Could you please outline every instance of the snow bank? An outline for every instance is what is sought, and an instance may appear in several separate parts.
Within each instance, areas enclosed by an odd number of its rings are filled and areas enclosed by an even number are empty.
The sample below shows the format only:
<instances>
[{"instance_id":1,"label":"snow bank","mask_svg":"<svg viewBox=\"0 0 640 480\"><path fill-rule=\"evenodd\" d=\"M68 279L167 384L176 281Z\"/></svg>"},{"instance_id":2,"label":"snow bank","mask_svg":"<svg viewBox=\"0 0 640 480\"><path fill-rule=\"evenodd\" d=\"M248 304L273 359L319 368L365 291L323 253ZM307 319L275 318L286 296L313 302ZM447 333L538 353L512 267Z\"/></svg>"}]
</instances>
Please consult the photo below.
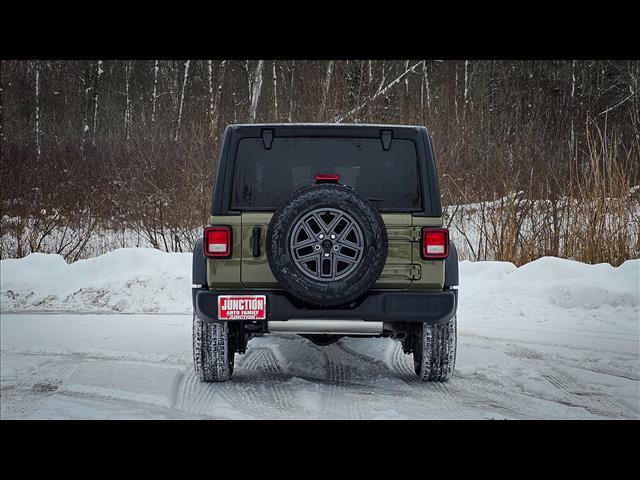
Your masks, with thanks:
<instances>
[{"instance_id":1,"label":"snow bank","mask_svg":"<svg viewBox=\"0 0 640 480\"><path fill-rule=\"evenodd\" d=\"M543 257L518 268L507 262L471 262L465 261L460 263L460 303L458 313L460 329L481 327L494 336L516 328L532 341L545 343L558 340L561 330L566 340L577 332L598 332L593 335L605 334L614 337L635 338L637 351L637 338L640 334L640 259L629 260L617 268L607 264L590 265L554 257ZM594 338L594 344L606 349L606 342Z\"/></svg>"},{"instance_id":2,"label":"snow bank","mask_svg":"<svg viewBox=\"0 0 640 480\"><path fill-rule=\"evenodd\" d=\"M191 311L191 253L167 253L148 248L124 248L112 251L101 256L68 264L60 255L35 253L21 259L9 259L0 261L0 298L2 311L65 311L94 312L111 311L127 313L138 312L180 313Z\"/></svg>"},{"instance_id":3,"label":"snow bank","mask_svg":"<svg viewBox=\"0 0 640 480\"><path fill-rule=\"evenodd\" d=\"M551 303L563 308L576 308L597 309L605 305L613 307L639 307L640 260L630 260L617 267L606 264L591 265L554 257L543 257L518 268L510 262L487 261L478 262L460 261L460 273L463 289L466 293L491 295L497 297L507 296L513 298L524 296Z\"/></svg>"},{"instance_id":4,"label":"snow bank","mask_svg":"<svg viewBox=\"0 0 640 480\"><path fill-rule=\"evenodd\" d=\"M496 286L506 293L528 295L532 292L563 308L574 308L597 309L606 305L613 307L638 307L640 260L627 261L619 267L615 268L608 264L587 265L579 262L551 257L544 257L520 267Z\"/></svg>"},{"instance_id":5,"label":"snow bank","mask_svg":"<svg viewBox=\"0 0 640 480\"><path fill-rule=\"evenodd\" d=\"M187 313L191 311L191 253L168 253L148 248L122 248L97 257L68 264L58 255L36 253L21 259L7 259L0 262L0 298L2 311L55 311L149 313ZM543 318L548 309L574 310L577 317L589 310L592 315L615 314L638 325L640 260L631 260L616 268L606 264L590 265L552 257L544 257L518 268L510 262L461 262L460 301L462 312L471 315L494 315L502 309L506 318L526 311L530 317Z\"/></svg>"}]
</instances>

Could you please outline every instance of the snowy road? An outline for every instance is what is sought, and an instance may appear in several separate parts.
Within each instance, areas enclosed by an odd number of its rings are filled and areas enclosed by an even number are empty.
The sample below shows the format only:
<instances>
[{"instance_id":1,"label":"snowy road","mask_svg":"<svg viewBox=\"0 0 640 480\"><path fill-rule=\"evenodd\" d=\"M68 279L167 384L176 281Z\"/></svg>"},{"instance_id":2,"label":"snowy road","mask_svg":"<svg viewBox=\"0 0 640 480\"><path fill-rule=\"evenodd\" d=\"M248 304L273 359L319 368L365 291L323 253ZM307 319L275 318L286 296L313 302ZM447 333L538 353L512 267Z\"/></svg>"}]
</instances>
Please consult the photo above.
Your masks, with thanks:
<instances>
[{"instance_id":1,"label":"snowy road","mask_svg":"<svg viewBox=\"0 0 640 480\"><path fill-rule=\"evenodd\" d=\"M319 347L296 335L269 335L251 340L247 354L236 356L236 370L231 381L224 384L201 384L194 376L191 363L191 315L1 314L1 418L122 419L136 418L345 419L476 419L529 418L562 419L640 418L640 376L638 336L593 328L558 328L544 323L505 328L504 323L485 318L463 319L459 321L459 347L456 373L448 384L426 384L414 380L411 357L403 354L399 343L388 339L346 339L327 347Z\"/></svg>"},{"instance_id":2,"label":"snowy road","mask_svg":"<svg viewBox=\"0 0 640 480\"><path fill-rule=\"evenodd\" d=\"M58 255L33 254L21 259L0 261L0 418L284 418L321 419L444 418L531 418L560 419L640 418L640 260L631 260L616 268L607 264L589 265L547 256L519 267L507 262L461 262L458 317L458 354L454 376L448 384L417 383L412 370L412 357L403 355L398 342L386 339L346 339L327 347L319 347L298 336L269 335L251 340L247 354L236 357L236 370L230 382L223 384L201 384L194 378L191 360L191 254L167 254L153 249L122 249L69 265ZM46 311L84 312L51 314Z\"/></svg>"}]
</instances>

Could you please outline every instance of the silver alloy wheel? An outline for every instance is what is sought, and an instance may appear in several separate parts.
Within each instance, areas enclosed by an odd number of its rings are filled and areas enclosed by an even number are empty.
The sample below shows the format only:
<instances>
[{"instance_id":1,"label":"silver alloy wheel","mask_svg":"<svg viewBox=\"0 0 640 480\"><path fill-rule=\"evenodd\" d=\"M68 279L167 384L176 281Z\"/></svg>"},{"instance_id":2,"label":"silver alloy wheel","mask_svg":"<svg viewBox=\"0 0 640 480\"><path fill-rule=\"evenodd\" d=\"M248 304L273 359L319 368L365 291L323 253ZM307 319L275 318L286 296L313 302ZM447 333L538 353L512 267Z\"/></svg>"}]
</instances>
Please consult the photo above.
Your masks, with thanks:
<instances>
[{"instance_id":1,"label":"silver alloy wheel","mask_svg":"<svg viewBox=\"0 0 640 480\"><path fill-rule=\"evenodd\" d=\"M362 258L364 250L364 239L361 228L351 216L340 210L332 208L319 208L307 213L298 220L294 226L290 240L290 253L294 262L303 273L313 279L323 281L331 281L343 278L351 273L359 264Z\"/></svg>"}]
</instances>

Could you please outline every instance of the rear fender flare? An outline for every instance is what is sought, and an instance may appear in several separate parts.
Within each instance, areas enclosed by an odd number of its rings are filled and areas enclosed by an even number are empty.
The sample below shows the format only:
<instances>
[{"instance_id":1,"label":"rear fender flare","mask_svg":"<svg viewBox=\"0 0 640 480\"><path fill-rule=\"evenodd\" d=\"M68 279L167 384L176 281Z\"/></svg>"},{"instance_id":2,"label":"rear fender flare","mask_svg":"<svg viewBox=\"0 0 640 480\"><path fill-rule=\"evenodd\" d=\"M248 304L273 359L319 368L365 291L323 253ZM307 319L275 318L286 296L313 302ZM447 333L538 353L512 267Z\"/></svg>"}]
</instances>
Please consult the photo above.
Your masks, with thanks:
<instances>
[{"instance_id":1,"label":"rear fender flare","mask_svg":"<svg viewBox=\"0 0 640 480\"><path fill-rule=\"evenodd\" d=\"M449 254L445 262L445 276L444 287L448 288L459 285L459 269L457 249L452 241L449 241Z\"/></svg>"},{"instance_id":2,"label":"rear fender flare","mask_svg":"<svg viewBox=\"0 0 640 480\"><path fill-rule=\"evenodd\" d=\"M203 238L201 237L196 241L193 252L192 265L192 285L207 286L207 268L206 259L204 255L203 242Z\"/></svg>"}]
</instances>

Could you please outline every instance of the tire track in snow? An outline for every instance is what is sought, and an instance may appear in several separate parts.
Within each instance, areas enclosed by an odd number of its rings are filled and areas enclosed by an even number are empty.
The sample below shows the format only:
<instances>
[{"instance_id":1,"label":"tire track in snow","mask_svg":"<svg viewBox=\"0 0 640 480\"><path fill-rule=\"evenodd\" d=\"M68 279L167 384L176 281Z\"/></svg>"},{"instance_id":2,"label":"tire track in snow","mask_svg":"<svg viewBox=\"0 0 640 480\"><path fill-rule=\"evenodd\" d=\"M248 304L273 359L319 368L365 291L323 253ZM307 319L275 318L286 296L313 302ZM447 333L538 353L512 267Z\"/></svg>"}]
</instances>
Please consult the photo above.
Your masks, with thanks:
<instances>
[{"instance_id":1,"label":"tire track in snow","mask_svg":"<svg viewBox=\"0 0 640 480\"><path fill-rule=\"evenodd\" d=\"M465 387L460 388L461 380L456 378L453 382L444 383L436 382L422 382L416 377L410 356L404 354L401 342L395 340L392 345L389 360L385 361L353 350L341 343L335 344L341 349L352 359L356 360L362 367L371 373L376 372L378 376L388 377L384 380L390 381L399 380L405 391L399 391L395 394L401 395L407 391L414 392L418 390L425 399L434 400L437 404L438 409L457 413L465 411L466 402L464 402L466 394ZM390 392L387 385L385 385L384 392Z\"/></svg>"},{"instance_id":2,"label":"tire track in snow","mask_svg":"<svg viewBox=\"0 0 640 480\"><path fill-rule=\"evenodd\" d=\"M145 414L163 415L169 419L193 419L193 416L186 416L186 413L179 411L172 407L167 407L159 405L154 405L137 401L120 398L106 397L102 395L93 393L81 393L72 391L62 390L55 395L62 397L78 402L108 402L109 405L114 405L120 408L137 409L142 409ZM117 412L113 418L109 413L106 418L102 417L99 419L107 419L120 418ZM131 419L131 417L125 412L125 419Z\"/></svg>"},{"instance_id":3,"label":"tire track in snow","mask_svg":"<svg viewBox=\"0 0 640 480\"><path fill-rule=\"evenodd\" d=\"M295 401L289 390L281 385L283 381L287 378L282 372L277 360L271 349L264 347L258 347L253 349L253 354L248 365L245 361L243 368L250 370L262 372L262 377L260 381L261 386L266 390L266 398L263 396L262 400L266 403L274 406L285 413L290 412L295 408Z\"/></svg>"},{"instance_id":4,"label":"tire track in snow","mask_svg":"<svg viewBox=\"0 0 640 480\"><path fill-rule=\"evenodd\" d=\"M560 398L542 394L536 394L541 398L568 406L582 408L591 414L612 418L636 418L635 415L609 399L606 395L586 389L554 365L550 366L546 363L542 354L525 347L513 347L504 352L513 358L525 361L534 367L536 372L550 384L558 390Z\"/></svg>"},{"instance_id":5,"label":"tire track in snow","mask_svg":"<svg viewBox=\"0 0 640 480\"><path fill-rule=\"evenodd\" d=\"M326 382L330 388L325 403L324 415L340 414L344 418L363 419L366 415L361 406L379 403L384 407L382 398L388 395L401 395L405 392L399 390L395 390L387 385L381 391L378 380L382 377L393 381L396 377L389 378L390 374L388 366L381 360L352 351L342 340L325 347L319 347L327 362L328 370ZM363 402L355 397L359 395L368 395L373 397Z\"/></svg>"},{"instance_id":6,"label":"tire track in snow","mask_svg":"<svg viewBox=\"0 0 640 480\"><path fill-rule=\"evenodd\" d=\"M488 345L515 343L543 347L560 348L576 352L590 352L603 353L618 355L627 355L632 356L632 354L626 353L622 353L618 350L608 348L583 346L584 345L574 345L563 343L519 338L503 337L493 337L473 332L459 332L459 341L463 337L479 340ZM632 338L626 338L622 335L617 334L614 336L592 336L597 339L610 339L627 343L637 341ZM509 329L527 332L535 335L541 332L529 329L523 329L511 328ZM500 331L508 329L495 327ZM555 332L544 332L551 335Z\"/></svg>"},{"instance_id":7,"label":"tire track in snow","mask_svg":"<svg viewBox=\"0 0 640 480\"><path fill-rule=\"evenodd\" d=\"M429 395L437 398L450 412L476 411L478 407L490 407L501 415L518 418L527 416L527 411L534 416L543 416L542 409L528 408L522 409L511 406L514 402L505 399L514 400L513 395L509 395L502 387L499 393L493 393L497 387L487 382L476 381L475 385L468 379L456 377L455 372L453 377L448 383L434 382L422 382L416 376L410 361L402 351L402 347L399 342L393 352L391 359L392 367L406 384L410 385Z\"/></svg>"},{"instance_id":8,"label":"tire track in snow","mask_svg":"<svg viewBox=\"0 0 640 480\"><path fill-rule=\"evenodd\" d=\"M2 388L3 406L3 414L11 416L24 416L34 412L43 406L49 397L55 393L80 365L83 360L74 356L64 356L49 361L22 376L18 377L15 383L5 383Z\"/></svg>"},{"instance_id":9,"label":"tire track in snow","mask_svg":"<svg viewBox=\"0 0 640 480\"><path fill-rule=\"evenodd\" d=\"M629 372L624 370L613 368L608 368L588 367L581 364L571 364L565 363L572 368L588 371L605 375L633 381L638 382L640 381L640 375L634 372Z\"/></svg>"},{"instance_id":10,"label":"tire track in snow","mask_svg":"<svg viewBox=\"0 0 640 480\"><path fill-rule=\"evenodd\" d=\"M273 353L268 348L255 348L247 350L247 354L236 360L234 373L229 381L217 383L200 382L192 368L179 388L181 393L177 397L176 407L191 413L211 414L215 406L215 401L218 396L239 412L257 418L262 418L276 414L286 418L295 407L293 397L281 384L284 377Z\"/></svg>"},{"instance_id":11,"label":"tire track in snow","mask_svg":"<svg viewBox=\"0 0 640 480\"><path fill-rule=\"evenodd\" d=\"M238 370L233 375L231 381L224 384L225 387L230 386L227 392L230 401L235 403L241 410L246 410L251 414L258 417L264 416L265 409L272 410L272 402L269 401L269 395L259 391L259 384L260 380L259 375L262 355L258 348L254 350L248 350L246 356L241 363Z\"/></svg>"},{"instance_id":12,"label":"tire track in snow","mask_svg":"<svg viewBox=\"0 0 640 480\"><path fill-rule=\"evenodd\" d=\"M256 375L252 372L256 372L260 363L259 354L256 350L248 350L247 352L236 365L234 373L229 381L217 385L220 389L223 397L228 403L242 412L257 418L264 417L266 407L270 412L271 408L266 401L265 403L264 395L259 392Z\"/></svg>"},{"instance_id":13,"label":"tire track in snow","mask_svg":"<svg viewBox=\"0 0 640 480\"><path fill-rule=\"evenodd\" d=\"M75 370L83 361L73 356L72 358L63 358L50 361L30 372L18 380L15 384L15 389L20 390L28 388L35 392L43 393L56 390Z\"/></svg>"},{"instance_id":14,"label":"tire track in snow","mask_svg":"<svg viewBox=\"0 0 640 480\"><path fill-rule=\"evenodd\" d=\"M191 368L185 373L181 373L182 377L177 386L177 392L174 396L175 402L172 407L190 414L202 414L207 415L209 411L213 409L217 392L214 384L200 382L193 368Z\"/></svg>"},{"instance_id":15,"label":"tire track in snow","mask_svg":"<svg viewBox=\"0 0 640 480\"><path fill-rule=\"evenodd\" d=\"M263 403L253 380L242 379L241 371L254 369L258 362L255 352L248 352L245 357L236 362L234 374L228 382L202 382L197 376L194 369L190 367L178 384L177 388L175 408L191 414L199 414L211 416L218 406L216 402L220 398L241 413L248 414L253 417L260 417L260 413L265 411L259 406Z\"/></svg>"},{"instance_id":16,"label":"tire track in snow","mask_svg":"<svg viewBox=\"0 0 640 480\"><path fill-rule=\"evenodd\" d=\"M552 412L545 403L551 400L542 397L537 394L515 391L512 386L506 386L498 381L481 378L474 374L471 378L461 379L464 391L467 395L466 403L473 408L487 406L504 415L511 415L512 418L535 419L549 418L554 419L566 419L565 415ZM498 339L475 334L464 335L473 338L477 342L463 342L458 339L458 348L463 347L483 348L492 351L496 351L496 344L503 344ZM542 358L540 353L530 350L532 356L527 358ZM499 350L508 355L507 346ZM526 368L531 370L531 365L525 363ZM506 379L513 379L507 375ZM483 403L478 403L478 399Z\"/></svg>"},{"instance_id":17,"label":"tire track in snow","mask_svg":"<svg viewBox=\"0 0 640 480\"><path fill-rule=\"evenodd\" d=\"M541 376L561 393L561 398L560 403L585 408L589 413L610 418L636 418L635 415L627 411L617 404L607 398L605 394L601 394L592 391L586 390L572 379L559 371L558 369L547 367L543 362L539 362L539 371ZM556 399L548 398L549 400L556 401Z\"/></svg>"},{"instance_id":18,"label":"tire track in snow","mask_svg":"<svg viewBox=\"0 0 640 480\"><path fill-rule=\"evenodd\" d=\"M455 376L448 382L423 382L417 378L410 357L403 352L401 343L397 343L391 355L391 368L405 384L426 394L428 398L435 398L440 402L439 406L444 406L445 410L453 413L472 412L483 406L489 406L496 410L502 415L516 417L523 416L520 411L503 404L500 400L500 396L487 393L492 388L485 385L479 386L473 386L468 380Z\"/></svg>"},{"instance_id":19,"label":"tire track in snow","mask_svg":"<svg viewBox=\"0 0 640 480\"><path fill-rule=\"evenodd\" d=\"M446 410L454 411L458 411L462 410L459 404L461 399L459 395L454 394L451 387L447 384L438 382L433 382L425 383L418 379L413 368L411 367L409 357L403 353L401 342L396 342L391 359L392 368L402 381L406 384L418 389L430 396L435 398L445 406Z\"/></svg>"},{"instance_id":20,"label":"tire track in snow","mask_svg":"<svg viewBox=\"0 0 640 480\"><path fill-rule=\"evenodd\" d=\"M333 418L358 419L357 410L352 407L352 402L345 402L345 387L348 383L349 377L344 364L336 354L337 350L334 344L319 348L325 359L327 388L323 389L322 418Z\"/></svg>"},{"instance_id":21,"label":"tire track in snow","mask_svg":"<svg viewBox=\"0 0 640 480\"><path fill-rule=\"evenodd\" d=\"M235 371L231 379L225 382L202 382L197 376L194 369L190 368L177 387L175 408L191 414L198 414L212 416L219 406L216 401L220 399L241 413L260 418L265 412L263 397L259 392L254 379L243 378L241 370L252 370L257 363L257 359L252 359L248 352L247 361L235 366ZM246 362L250 368L244 367Z\"/></svg>"}]
</instances>

